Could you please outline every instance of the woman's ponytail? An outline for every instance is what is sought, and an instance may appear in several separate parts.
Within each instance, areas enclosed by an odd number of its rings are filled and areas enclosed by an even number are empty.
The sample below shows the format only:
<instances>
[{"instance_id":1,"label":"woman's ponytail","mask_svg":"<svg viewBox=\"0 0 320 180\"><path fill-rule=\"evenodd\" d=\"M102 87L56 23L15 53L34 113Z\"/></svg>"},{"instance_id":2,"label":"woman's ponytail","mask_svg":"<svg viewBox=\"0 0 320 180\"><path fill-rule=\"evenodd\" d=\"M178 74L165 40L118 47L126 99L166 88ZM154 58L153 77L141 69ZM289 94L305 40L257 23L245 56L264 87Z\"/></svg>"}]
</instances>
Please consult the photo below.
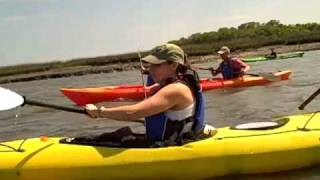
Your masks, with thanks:
<instances>
[{"instance_id":1,"label":"woman's ponytail","mask_svg":"<svg viewBox=\"0 0 320 180\"><path fill-rule=\"evenodd\" d=\"M191 65L187 58L187 56L185 53L184 60L184 64L179 64L177 68L177 75L179 79L184 81L191 87L197 91L200 90L200 82L199 77L196 71L191 68Z\"/></svg>"}]
</instances>

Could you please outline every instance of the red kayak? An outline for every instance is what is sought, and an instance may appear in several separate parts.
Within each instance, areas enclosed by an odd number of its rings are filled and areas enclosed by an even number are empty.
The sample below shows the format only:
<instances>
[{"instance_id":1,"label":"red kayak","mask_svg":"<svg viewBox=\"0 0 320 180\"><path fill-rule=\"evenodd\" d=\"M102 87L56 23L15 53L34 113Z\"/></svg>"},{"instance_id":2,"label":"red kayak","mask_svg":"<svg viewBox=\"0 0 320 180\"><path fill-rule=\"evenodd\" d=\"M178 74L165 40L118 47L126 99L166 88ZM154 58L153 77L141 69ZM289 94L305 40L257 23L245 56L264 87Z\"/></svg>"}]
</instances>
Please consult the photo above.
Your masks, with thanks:
<instances>
[{"instance_id":1,"label":"red kayak","mask_svg":"<svg viewBox=\"0 0 320 180\"><path fill-rule=\"evenodd\" d=\"M118 86L111 86L88 88L81 88L77 89L71 88L62 88L61 91L62 93L75 103L80 106L91 103L96 103L108 101L125 100L140 100L145 98L145 94L150 97L150 89L145 88L141 85L122 85ZM204 91L221 88L227 88L244 87L249 86L262 85L276 81L285 80L289 79L293 71L282 71L274 73L262 73L258 76L247 75L243 77L231 80L215 79L201 79L201 86Z\"/></svg>"}]
</instances>

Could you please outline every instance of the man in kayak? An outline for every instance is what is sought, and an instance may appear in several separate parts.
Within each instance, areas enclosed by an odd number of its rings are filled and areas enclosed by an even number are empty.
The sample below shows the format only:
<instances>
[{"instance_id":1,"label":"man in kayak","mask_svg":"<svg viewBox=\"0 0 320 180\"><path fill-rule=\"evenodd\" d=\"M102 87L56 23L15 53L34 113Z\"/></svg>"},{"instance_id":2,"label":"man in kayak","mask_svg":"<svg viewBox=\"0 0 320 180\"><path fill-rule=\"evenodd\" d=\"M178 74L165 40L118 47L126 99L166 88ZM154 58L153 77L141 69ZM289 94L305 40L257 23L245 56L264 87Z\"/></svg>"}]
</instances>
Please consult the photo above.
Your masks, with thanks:
<instances>
[{"instance_id":1,"label":"man in kayak","mask_svg":"<svg viewBox=\"0 0 320 180\"><path fill-rule=\"evenodd\" d=\"M121 147L141 146L141 147L177 145L183 144L185 139L197 139L201 133L204 126L204 98L200 87L198 74L185 65L184 60L184 51L179 47L173 44L164 44L153 49L149 55L141 59L150 66L147 68L154 81L161 87L154 95L138 103L131 105L109 108L101 107L99 108L92 104L86 105L87 113L93 118L107 118L122 121L127 121L134 120L145 117L150 117L145 120L146 131L146 135L139 135L134 133L128 128L123 128L112 133L107 133L102 136L112 136L116 133L120 138L113 139L121 144Z\"/></svg>"},{"instance_id":2,"label":"man in kayak","mask_svg":"<svg viewBox=\"0 0 320 180\"><path fill-rule=\"evenodd\" d=\"M250 66L245 63L241 61L241 59L236 57L232 57L230 54L230 49L226 46L224 46L217 52L223 60L217 69L211 68L210 69L211 72L213 76L215 76L220 73L222 74L224 80L227 80L237 78L243 76L247 70L248 71L250 68Z\"/></svg>"},{"instance_id":3,"label":"man in kayak","mask_svg":"<svg viewBox=\"0 0 320 180\"><path fill-rule=\"evenodd\" d=\"M271 53L265 56L266 58L271 59L276 59L277 58L277 54L274 50L274 48L272 48L270 49Z\"/></svg>"}]
</instances>

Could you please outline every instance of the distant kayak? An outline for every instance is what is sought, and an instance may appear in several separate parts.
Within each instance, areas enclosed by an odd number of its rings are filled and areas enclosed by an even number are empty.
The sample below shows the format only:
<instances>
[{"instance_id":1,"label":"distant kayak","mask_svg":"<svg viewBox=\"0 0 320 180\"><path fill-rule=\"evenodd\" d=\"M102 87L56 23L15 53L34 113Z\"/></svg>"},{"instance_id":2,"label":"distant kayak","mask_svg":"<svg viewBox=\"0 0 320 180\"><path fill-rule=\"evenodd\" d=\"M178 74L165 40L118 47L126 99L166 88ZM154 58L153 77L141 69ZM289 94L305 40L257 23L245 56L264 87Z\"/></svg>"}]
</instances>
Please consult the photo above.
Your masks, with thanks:
<instances>
[{"instance_id":1,"label":"distant kayak","mask_svg":"<svg viewBox=\"0 0 320 180\"><path fill-rule=\"evenodd\" d=\"M289 52L291 53L287 53L279 54L278 53L277 58L270 58L263 56L247 57L241 59L245 62L254 62L261 61L274 60L285 59L298 57L302 57L304 54L304 52Z\"/></svg>"},{"instance_id":2,"label":"distant kayak","mask_svg":"<svg viewBox=\"0 0 320 180\"><path fill-rule=\"evenodd\" d=\"M203 133L210 135L208 138L178 146L146 148L120 148L90 145L68 144L59 141L64 138L50 138L46 137L26 139L0 143L0 176L2 180L17 180L74 179L78 180L105 179L206 179L220 176L277 172L307 167L320 163L320 145L319 141L320 133L320 113L305 114L283 117L274 121L260 122L244 124L232 127L225 127L214 130L209 129Z\"/></svg>"},{"instance_id":3,"label":"distant kayak","mask_svg":"<svg viewBox=\"0 0 320 180\"><path fill-rule=\"evenodd\" d=\"M150 90L147 88L145 88L141 85L121 85L119 86L107 86L103 87L83 88L62 88L61 92L73 102L80 106L91 103L98 103L107 101L136 100L141 100L145 98L145 91L147 96L150 96ZM215 79L202 79L200 83L203 91L206 91L221 88L227 88L244 87L249 86L262 85L276 81L284 80L288 80L293 72L289 71L282 71L274 73L261 73L256 75L258 76L247 75L241 78L231 80Z\"/></svg>"}]
</instances>

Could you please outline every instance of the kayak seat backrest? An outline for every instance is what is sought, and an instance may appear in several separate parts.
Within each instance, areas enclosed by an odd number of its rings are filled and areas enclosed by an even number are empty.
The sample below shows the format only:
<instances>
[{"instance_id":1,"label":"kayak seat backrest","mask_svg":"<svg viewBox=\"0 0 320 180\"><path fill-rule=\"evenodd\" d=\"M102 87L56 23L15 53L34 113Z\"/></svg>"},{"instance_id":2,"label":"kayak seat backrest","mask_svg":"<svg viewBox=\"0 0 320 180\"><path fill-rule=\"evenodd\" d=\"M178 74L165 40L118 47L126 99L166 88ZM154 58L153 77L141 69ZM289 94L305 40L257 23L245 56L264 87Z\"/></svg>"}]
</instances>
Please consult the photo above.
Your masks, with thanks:
<instances>
[{"instance_id":1,"label":"kayak seat backrest","mask_svg":"<svg viewBox=\"0 0 320 180\"><path fill-rule=\"evenodd\" d=\"M289 118L284 118L277 120L273 121L255 122L253 122L231 126L230 129L237 130L264 130L275 129L285 125L289 120Z\"/></svg>"}]
</instances>

